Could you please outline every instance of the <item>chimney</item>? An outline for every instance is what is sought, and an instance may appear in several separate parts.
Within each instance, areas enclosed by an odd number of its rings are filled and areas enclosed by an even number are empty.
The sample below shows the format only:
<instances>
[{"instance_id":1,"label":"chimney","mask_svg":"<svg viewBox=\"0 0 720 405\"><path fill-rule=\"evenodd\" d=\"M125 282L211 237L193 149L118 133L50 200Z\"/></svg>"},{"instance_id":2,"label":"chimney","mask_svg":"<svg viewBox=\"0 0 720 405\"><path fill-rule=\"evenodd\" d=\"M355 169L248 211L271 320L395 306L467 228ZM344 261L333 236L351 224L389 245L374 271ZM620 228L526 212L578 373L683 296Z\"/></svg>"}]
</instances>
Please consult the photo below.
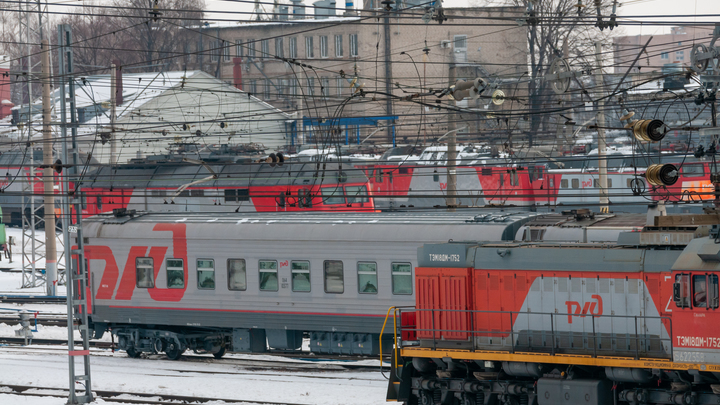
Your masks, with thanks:
<instances>
[{"instance_id":1,"label":"chimney","mask_svg":"<svg viewBox=\"0 0 720 405\"><path fill-rule=\"evenodd\" d=\"M233 84L237 89L242 90L242 58L237 57L233 59Z\"/></svg>"},{"instance_id":2,"label":"chimney","mask_svg":"<svg viewBox=\"0 0 720 405\"><path fill-rule=\"evenodd\" d=\"M115 96L116 100L116 106L119 106L123 104L123 91L122 70L121 61L118 59L112 61L116 66L116 75L115 79L116 85L116 92Z\"/></svg>"}]
</instances>

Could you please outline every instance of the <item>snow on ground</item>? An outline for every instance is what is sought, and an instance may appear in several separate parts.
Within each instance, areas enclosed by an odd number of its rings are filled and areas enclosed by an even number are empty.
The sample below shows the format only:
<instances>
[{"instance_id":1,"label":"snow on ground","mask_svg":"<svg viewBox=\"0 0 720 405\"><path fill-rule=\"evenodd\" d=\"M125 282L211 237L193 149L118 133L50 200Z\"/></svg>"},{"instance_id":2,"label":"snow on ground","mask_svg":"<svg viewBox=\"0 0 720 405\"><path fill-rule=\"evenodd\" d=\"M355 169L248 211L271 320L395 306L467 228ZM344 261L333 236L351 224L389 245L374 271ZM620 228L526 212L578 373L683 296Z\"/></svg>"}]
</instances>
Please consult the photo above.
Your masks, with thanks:
<instances>
[{"instance_id":1,"label":"snow on ground","mask_svg":"<svg viewBox=\"0 0 720 405\"><path fill-rule=\"evenodd\" d=\"M22 295L45 294L45 286L40 287L22 288L22 281L21 272L23 267L22 246L22 229L6 227L6 234L8 238L11 236L15 238L15 245L11 247L13 250L12 263L3 255L0 260L0 293L12 293ZM57 240L57 245L59 264L64 267L64 258L61 259L63 249L62 240L62 235L58 235ZM37 260L35 264L37 269L44 269L46 264L44 258ZM45 233L43 230L36 230L36 238L44 241ZM64 286L58 286L57 291L57 295L64 296L66 291ZM36 248L36 252L43 255L45 254L45 246ZM32 257L28 252L28 259L25 260L28 264ZM27 248L31 248L30 244Z\"/></svg>"},{"instance_id":2,"label":"snow on ground","mask_svg":"<svg viewBox=\"0 0 720 405\"><path fill-rule=\"evenodd\" d=\"M350 404L383 404L388 383L379 372L369 371L289 371L266 370L210 361L206 363L157 359L133 359L126 357L124 352L105 356L93 356L91 365L93 388L100 390L207 397L237 400L267 401L280 403L287 402L322 405ZM24 353L0 347L0 383L14 385L31 385L41 387L61 388L67 386L67 356L62 353L33 353L31 349ZM41 404L62 404L65 400L43 398L44 402L15 402L15 398L7 398L13 402L3 402L3 396L18 397L10 394L0 394L0 403ZM83 369L78 361L78 371Z\"/></svg>"}]
</instances>

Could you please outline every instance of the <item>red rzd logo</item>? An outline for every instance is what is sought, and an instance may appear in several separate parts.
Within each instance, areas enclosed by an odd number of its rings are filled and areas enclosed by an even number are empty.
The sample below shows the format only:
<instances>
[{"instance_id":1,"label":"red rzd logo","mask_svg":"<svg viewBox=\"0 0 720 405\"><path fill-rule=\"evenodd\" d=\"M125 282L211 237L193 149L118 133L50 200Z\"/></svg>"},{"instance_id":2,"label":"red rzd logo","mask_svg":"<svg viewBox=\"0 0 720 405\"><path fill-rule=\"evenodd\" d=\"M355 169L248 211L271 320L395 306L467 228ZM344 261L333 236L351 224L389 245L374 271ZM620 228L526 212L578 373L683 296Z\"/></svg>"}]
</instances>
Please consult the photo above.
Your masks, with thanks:
<instances>
[{"instance_id":1,"label":"red rzd logo","mask_svg":"<svg viewBox=\"0 0 720 405\"><path fill-rule=\"evenodd\" d=\"M601 295L592 295L591 298L596 301L587 302L582 305L576 301L566 301L567 308L568 312L568 323L573 323L573 317L578 316L583 318L588 315L597 316L601 316L603 313L603 303Z\"/></svg>"}]
</instances>

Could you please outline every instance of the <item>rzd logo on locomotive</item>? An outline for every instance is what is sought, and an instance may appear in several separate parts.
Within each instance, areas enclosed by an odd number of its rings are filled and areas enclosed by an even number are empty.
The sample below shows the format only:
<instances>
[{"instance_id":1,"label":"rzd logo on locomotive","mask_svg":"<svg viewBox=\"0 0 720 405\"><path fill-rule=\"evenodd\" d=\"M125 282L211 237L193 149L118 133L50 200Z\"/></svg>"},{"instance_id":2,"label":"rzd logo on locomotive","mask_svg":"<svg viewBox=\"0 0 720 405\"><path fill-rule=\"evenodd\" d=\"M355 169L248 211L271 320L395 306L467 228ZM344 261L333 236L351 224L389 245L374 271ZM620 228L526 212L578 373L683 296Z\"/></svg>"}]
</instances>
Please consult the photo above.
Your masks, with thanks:
<instances>
[{"instance_id":1,"label":"rzd logo on locomotive","mask_svg":"<svg viewBox=\"0 0 720 405\"><path fill-rule=\"evenodd\" d=\"M588 315L597 316L602 316L603 312L603 303L601 295L592 295L591 297L594 301L585 302L583 306L578 301L566 301L568 316L568 323L573 323L573 318L577 316L583 318Z\"/></svg>"}]
</instances>

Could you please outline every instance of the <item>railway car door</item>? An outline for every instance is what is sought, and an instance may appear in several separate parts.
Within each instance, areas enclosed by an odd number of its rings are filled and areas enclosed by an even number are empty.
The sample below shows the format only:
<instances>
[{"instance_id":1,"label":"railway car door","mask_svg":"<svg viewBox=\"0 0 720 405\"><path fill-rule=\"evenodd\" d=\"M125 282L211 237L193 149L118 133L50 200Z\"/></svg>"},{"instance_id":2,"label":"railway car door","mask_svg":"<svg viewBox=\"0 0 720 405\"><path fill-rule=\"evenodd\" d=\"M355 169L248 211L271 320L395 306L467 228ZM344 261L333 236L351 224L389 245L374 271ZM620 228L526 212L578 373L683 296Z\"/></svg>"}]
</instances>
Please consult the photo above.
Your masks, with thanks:
<instances>
[{"instance_id":1,"label":"railway car door","mask_svg":"<svg viewBox=\"0 0 720 405\"><path fill-rule=\"evenodd\" d=\"M720 354L706 349L720 349L720 317L717 312L720 305L720 298L717 273L702 271L683 271L673 273L672 308L673 360L679 362L700 362L720 364Z\"/></svg>"}]
</instances>

